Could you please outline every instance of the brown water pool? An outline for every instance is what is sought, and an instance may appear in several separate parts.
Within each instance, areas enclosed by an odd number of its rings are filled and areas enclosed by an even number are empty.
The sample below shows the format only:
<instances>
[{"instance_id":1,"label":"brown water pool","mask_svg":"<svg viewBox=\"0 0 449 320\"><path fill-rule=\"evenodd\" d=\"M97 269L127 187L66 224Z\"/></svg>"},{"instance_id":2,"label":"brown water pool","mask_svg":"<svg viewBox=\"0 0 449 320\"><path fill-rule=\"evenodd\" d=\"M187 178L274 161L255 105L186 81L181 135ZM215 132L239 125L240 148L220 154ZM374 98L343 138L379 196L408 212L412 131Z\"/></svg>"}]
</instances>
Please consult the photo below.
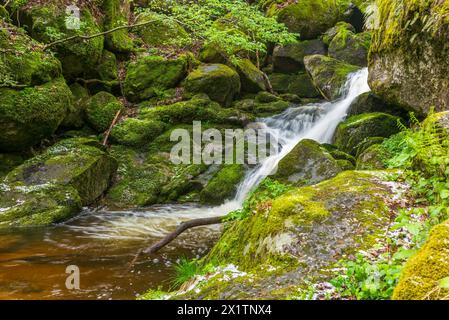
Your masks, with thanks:
<instances>
[{"instance_id":1,"label":"brown water pool","mask_svg":"<svg viewBox=\"0 0 449 320\"><path fill-rule=\"evenodd\" d=\"M175 206L155 206L144 210L115 212L99 210L94 212L87 210L75 219L63 224L46 228L6 231L0 231L0 299L133 299L150 288L170 289L173 275L173 265L182 257L190 258L203 256L218 238L221 229L217 226L196 228L186 232L171 244L155 255L142 254L135 259L137 253L162 238L167 232L172 231L179 222L188 219L208 216L216 214L209 208L200 208L189 205ZM68 265L77 265L80 271L80 290L67 290L65 283L68 276L65 271Z\"/></svg>"}]
</instances>

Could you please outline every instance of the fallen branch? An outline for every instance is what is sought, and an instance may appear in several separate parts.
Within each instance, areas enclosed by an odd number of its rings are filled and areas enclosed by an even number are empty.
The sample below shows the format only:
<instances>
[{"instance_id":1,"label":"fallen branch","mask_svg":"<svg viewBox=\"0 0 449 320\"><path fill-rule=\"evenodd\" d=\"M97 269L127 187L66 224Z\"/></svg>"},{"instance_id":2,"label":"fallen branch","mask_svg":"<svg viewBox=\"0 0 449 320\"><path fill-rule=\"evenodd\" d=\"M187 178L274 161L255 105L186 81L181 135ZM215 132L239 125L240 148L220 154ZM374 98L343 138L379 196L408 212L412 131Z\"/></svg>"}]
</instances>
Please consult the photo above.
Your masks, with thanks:
<instances>
[{"instance_id":1,"label":"fallen branch","mask_svg":"<svg viewBox=\"0 0 449 320\"><path fill-rule=\"evenodd\" d=\"M120 110L122 109L118 110L115 116L108 129L105 133L105 136L103 141L103 145L106 146L109 136L113 127L115 126L116 122L117 122L122 110Z\"/></svg>"},{"instance_id":2,"label":"fallen branch","mask_svg":"<svg viewBox=\"0 0 449 320\"><path fill-rule=\"evenodd\" d=\"M154 22L158 20L150 20L141 23L128 25L119 26L112 29L91 35L77 35L55 41L44 45L43 50L46 50L51 47L58 44L79 39L84 40L89 40L98 37L102 36L124 29L131 29L137 27L145 26L146 25Z\"/></svg>"},{"instance_id":3,"label":"fallen branch","mask_svg":"<svg viewBox=\"0 0 449 320\"><path fill-rule=\"evenodd\" d=\"M155 253L165 246L171 242L181 234L185 231L191 228L201 226L217 224L224 223L226 216L217 216L219 217L203 218L190 220L182 223L176 228L176 230L166 236L160 241L144 251L146 253L152 254Z\"/></svg>"},{"instance_id":4,"label":"fallen branch","mask_svg":"<svg viewBox=\"0 0 449 320\"><path fill-rule=\"evenodd\" d=\"M266 73L264 72L262 72L264 80L265 80L265 84L269 93L273 94L275 93L271 83Z\"/></svg>"}]
</instances>

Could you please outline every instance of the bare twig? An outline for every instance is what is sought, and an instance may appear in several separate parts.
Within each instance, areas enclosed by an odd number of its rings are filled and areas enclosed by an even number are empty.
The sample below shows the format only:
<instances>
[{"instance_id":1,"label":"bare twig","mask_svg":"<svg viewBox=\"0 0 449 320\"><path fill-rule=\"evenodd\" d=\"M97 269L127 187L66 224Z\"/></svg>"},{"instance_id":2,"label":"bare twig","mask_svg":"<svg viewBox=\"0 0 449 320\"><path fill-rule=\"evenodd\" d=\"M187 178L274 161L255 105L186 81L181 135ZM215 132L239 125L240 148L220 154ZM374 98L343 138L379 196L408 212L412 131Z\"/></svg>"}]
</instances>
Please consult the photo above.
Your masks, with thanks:
<instances>
[{"instance_id":1,"label":"bare twig","mask_svg":"<svg viewBox=\"0 0 449 320\"><path fill-rule=\"evenodd\" d=\"M149 248L145 250L145 253L149 253L151 254L155 253L165 246L171 242L181 234L185 231L191 228L201 226L217 224L223 223L226 216L220 216L216 217L204 218L190 220L182 223L176 228L176 230L166 236L160 241L153 245Z\"/></svg>"},{"instance_id":2,"label":"bare twig","mask_svg":"<svg viewBox=\"0 0 449 320\"><path fill-rule=\"evenodd\" d=\"M44 45L43 50L46 50L51 47L58 44L62 43L79 39L84 40L89 40L98 37L102 36L124 29L132 29L132 28L144 26L154 22L158 20L149 20L144 22L135 24L119 26L112 29L91 35L77 35L62 39L57 40L48 44Z\"/></svg>"},{"instance_id":3,"label":"bare twig","mask_svg":"<svg viewBox=\"0 0 449 320\"><path fill-rule=\"evenodd\" d=\"M264 72L262 72L265 82L267 89L271 94L274 94L274 90L270 81L266 73Z\"/></svg>"},{"instance_id":4,"label":"bare twig","mask_svg":"<svg viewBox=\"0 0 449 320\"><path fill-rule=\"evenodd\" d=\"M106 145L110 134L113 127L115 126L116 122L117 122L122 110L118 110L114 118L105 134L104 140L103 141L103 145Z\"/></svg>"}]
</instances>

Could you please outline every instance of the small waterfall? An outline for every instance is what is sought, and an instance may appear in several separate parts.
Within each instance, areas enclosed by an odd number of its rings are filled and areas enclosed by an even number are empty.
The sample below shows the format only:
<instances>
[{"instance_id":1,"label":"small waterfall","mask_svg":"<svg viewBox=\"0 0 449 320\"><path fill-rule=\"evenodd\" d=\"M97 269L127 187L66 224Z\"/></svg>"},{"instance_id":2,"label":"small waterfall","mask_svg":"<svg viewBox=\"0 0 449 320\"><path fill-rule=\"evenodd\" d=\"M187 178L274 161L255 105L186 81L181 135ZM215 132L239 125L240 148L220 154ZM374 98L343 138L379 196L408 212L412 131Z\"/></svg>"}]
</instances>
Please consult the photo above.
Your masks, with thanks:
<instances>
[{"instance_id":1,"label":"small waterfall","mask_svg":"<svg viewBox=\"0 0 449 320\"><path fill-rule=\"evenodd\" d=\"M206 207L186 205L165 205L155 206L148 210L110 212L90 212L86 217L97 220L96 224L91 221L80 226L70 226L70 228L79 230L83 235L91 238L110 239L128 239L145 238L149 236L160 237L169 232L182 220L219 216L241 208L246 197L261 181L273 172L281 159L285 156L303 139L312 139L322 143L330 142L337 126L346 116L348 108L357 96L370 90L367 83L368 70L365 68L350 75L342 91L342 98L332 102L327 102L290 108L281 114L259 120L269 134L276 132L281 151L277 154L269 157L260 164L247 172L243 181L238 188L235 198L217 207Z\"/></svg>"},{"instance_id":2,"label":"small waterfall","mask_svg":"<svg viewBox=\"0 0 449 320\"><path fill-rule=\"evenodd\" d=\"M363 93L370 91L367 81L369 71L365 68L350 75L342 91L342 97L336 101L297 107L288 109L284 113L268 118L261 120L269 134L271 129L274 135L275 130L278 136L278 141L282 148L279 153L268 158L260 165L247 173L244 180L238 188L235 199L226 204L228 207L239 208L242 204L249 192L253 190L262 180L274 172L279 162L283 158L303 139L312 139L321 143L330 143L337 126L346 116L349 107L356 97Z\"/></svg>"}]
</instances>

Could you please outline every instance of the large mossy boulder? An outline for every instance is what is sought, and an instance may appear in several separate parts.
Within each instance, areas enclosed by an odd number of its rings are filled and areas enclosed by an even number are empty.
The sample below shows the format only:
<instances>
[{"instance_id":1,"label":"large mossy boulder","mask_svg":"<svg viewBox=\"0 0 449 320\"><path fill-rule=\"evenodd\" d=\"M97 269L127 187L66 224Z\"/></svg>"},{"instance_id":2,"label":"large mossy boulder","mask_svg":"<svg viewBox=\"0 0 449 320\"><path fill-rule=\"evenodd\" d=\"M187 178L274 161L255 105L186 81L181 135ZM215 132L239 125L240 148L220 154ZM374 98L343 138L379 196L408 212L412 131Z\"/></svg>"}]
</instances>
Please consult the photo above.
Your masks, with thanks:
<instances>
[{"instance_id":1,"label":"large mossy boulder","mask_svg":"<svg viewBox=\"0 0 449 320\"><path fill-rule=\"evenodd\" d=\"M48 44L60 39L74 36L98 34L102 31L98 21L98 17L94 17L87 4L80 7L80 19L79 28L76 26L70 26L66 17L66 6L62 5L56 0L52 0L24 7L26 8L21 11L24 16L23 22L27 27L30 35L37 40L43 43ZM100 36L85 40L76 39L72 41L62 42L51 47L56 53L57 58L62 62L63 74L67 80L72 80L78 77L83 77L85 73L94 68L101 57L104 45L104 36Z\"/></svg>"},{"instance_id":2,"label":"large mossy boulder","mask_svg":"<svg viewBox=\"0 0 449 320\"><path fill-rule=\"evenodd\" d=\"M0 88L8 87L15 88L19 88L25 86L41 85L61 75L61 64L55 57L41 48L41 44L27 36L24 31L4 22L3 20L0 20L0 48L2 48L0 56Z\"/></svg>"},{"instance_id":3,"label":"large mossy boulder","mask_svg":"<svg viewBox=\"0 0 449 320\"><path fill-rule=\"evenodd\" d=\"M273 73L268 76L274 91L281 94L293 94L303 98L315 98L320 97L320 93L315 87L309 75L305 72L301 72L297 74L293 74Z\"/></svg>"},{"instance_id":4,"label":"large mossy boulder","mask_svg":"<svg viewBox=\"0 0 449 320\"><path fill-rule=\"evenodd\" d=\"M428 239L424 245L415 256L411 257L406 264L403 270L398 284L393 293L392 299L399 300L445 300L449 293L447 286L447 279L449 276L449 266L448 262L449 256L449 221L446 221L432 228Z\"/></svg>"},{"instance_id":5,"label":"large mossy boulder","mask_svg":"<svg viewBox=\"0 0 449 320\"><path fill-rule=\"evenodd\" d=\"M391 105L387 103L377 95L371 92L367 92L358 96L351 104L348 110L348 116L358 115L365 113L380 112L387 113L399 116L406 116L407 111L395 105Z\"/></svg>"},{"instance_id":6,"label":"large mossy boulder","mask_svg":"<svg viewBox=\"0 0 449 320\"><path fill-rule=\"evenodd\" d=\"M49 53L42 50L41 44L27 36L22 30L0 20L0 45L2 52L0 56L0 127L4 130L0 140L0 152L19 151L37 144L43 139L47 138L53 134L63 120L67 112L72 106L72 99L70 91L61 75L61 63Z\"/></svg>"},{"instance_id":7,"label":"large mossy boulder","mask_svg":"<svg viewBox=\"0 0 449 320\"><path fill-rule=\"evenodd\" d=\"M128 118L114 126L111 132L111 140L119 144L127 146L136 147L143 147L151 142L165 130L166 126L163 122L147 119Z\"/></svg>"},{"instance_id":8,"label":"large mossy boulder","mask_svg":"<svg viewBox=\"0 0 449 320\"><path fill-rule=\"evenodd\" d=\"M334 100L340 97L342 88L343 88L347 80L348 75L358 70L359 67L322 55L314 55L310 56L306 56L304 59L305 66L312 79L314 84L323 96L325 98L329 100Z\"/></svg>"},{"instance_id":9,"label":"large mossy boulder","mask_svg":"<svg viewBox=\"0 0 449 320\"><path fill-rule=\"evenodd\" d=\"M341 169L337 162L328 151L317 142L309 139L305 139L300 142L279 162L277 170L272 178L280 181L284 183L289 183L300 186L305 185L311 185L336 176L341 170Z\"/></svg>"},{"instance_id":10,"label":"large mossy boulder","mask_svg":"<svg viewBox=\"0 0 449 320\"><path fill-rule=\"evenodd\" d=\"M3 190L0 197L0 204L2 208L0 215L0 226L35 226L46 225L64 220L71 217L79 211L82 206L91 204L94 200L101 196L108 187L117 167L116 161L110 156L96 140L85 138L75 138L61 141L48 149L42 154L28 160L7 174L1 186Z\"/></svg>"},{"instance_id":11,"label":"large mossy boulder","mask_svg":"<svg viewBox=\"0 0 449 320\"><path fill-rule=\"evenodd\" d=\"M8 153L0 153L0 180L9 172L13 169L13 168L18 166L24 162L24 158L20 154Z\"/></svg>"},{"instance_id":12,"label":"large mossy boulder","mask_svg":"<svg viewBox=\"0 0 449 320\"><path fill-rule=\"evenodd\" d=\"M358 155L357 159L356 168L358 170L378 170L385 169L386 165L385 163L391 156L390 152L381 144L373 144Z\"/></svg>"},{"instance_id":13,"label":"large mossy boulder","mask_svg":"<svg viewBox=\"0 0 449 320\"><path fill-rule=\"evenodd\" d=\"M90 125L98 132L103 132L107 130L110 126L114 119L118 111L122 110L123 105L116 97L111 94L107 92L99 92L90 98L87 102L85 111L87 120Z\"/></svg>"},{"instance_id":14,"label":"large mossy boulder","mask_svg":"<svg viewBox=\"0 0 449 320\"><path fill-rule=\"evenodd\" d=\"M157 203L171 202L175 201L180 197L198 188L195 178L208 168L204 165L195 165L197 164L186 165L182 164L178 165L173 164L170 159L169 150L162 151L160 146L155 147L155 153L148 153L131 148L119 145L112 145L110 152L118 162L117 176L114 183L111 187L106 196L104 202L109 208L125 208L145 206Z\"/></svg>"},{"instance_id":15,"label":"large mossy boulder","mask_svg":"<svg viewBox=\"0 0 449 320\"><path fill-rule=\"evenodd\" d=\"M235 67L240 77L241 83L241 88L242 92L247 93L256 93L267 90L266 81L263 72L258 69L249 59L242 59L237 62Z\"/></svg>"},{"instance_id":16,"label":"large mossy boulder","mask_svg":"<svg viewBox=\"0 0 449 320\"><path fill-rule=\"evenodd\" d=\"M231 108L223 108L216 102L210 100L207 96L202 95L198 95L189 100L179 102L169 105L165 105L154 107L142 108L140 112L139 118L146 120L157 120L171 125L182 124L190 124L194 121L204 121L219 124L231 124L244 126L255 118L245 112Z\"/></svg>"},{"instance_id":17,"label":"large mossy boulder","mask_svg":"<svg viewBox=\"0 0 449 320\"><path fill-rule=\"evenodd\" d=\"M278 5L277 1L271 5L271 9L268 11L278 15L277 16L279 21L285 24L291 32L299 33L301 39L306 40L317 38L328 29L335 25L339 21L343 19L343 15L349 6L350 1L344 0L333 1L323 0L303 0L305 1L296 2L282 6L281 9L276 9Z\"/></svg>"},{"instance_id":18,"label":"large mossy boulder","mask_svg":"<svg viewBox=\"0 0 449 320\"><path fill-rule=\"evenodd\" d=\"M300 41L296 43L289 44L285 46L278 46L274 48L273 55L273 71L281 73L296 73L305 70L304 63L304 57L310 55L319 54L324 55L327 53L327 49L325 45L321 40L316 39L314 40L310 40Z\"/></svg>"},{"instance_id":19,"label":"large mossy boulder","mask_svg":"<svg viewBox=\"0 0 449 320\"><path fill-rule=\"evenodd\" d=\"M345 121L339 124L334 135L334 141L336 146L340 149L352 155L356 155L359 147L370 137L388 137L399 132L398 122L401 118L383 113L369 113L350 117Z\"/></svg>"},{"instance_id":20,"label":"large mossy boulder","mask_svg":"<svg viewBox=\"0 0 449 320\"><path fill-rule=\"evenodd\" d=\"M248 209L250 213L246 218L231 222L226 227L220 239L201 263L210 266L219 266L213 276L204 276L189 283L189 290L169 294L172 299L285 299L289 297L297 297L309 287L310 283L327 283L333 276L329 269L340 259L350 259L357 250L367 250L378 241L384 241L385 229L389 224L391 215L398 203L394 198L398 195L394 191L398 184L386 180L384 172L366 172L346 171L331 179L309 187L294 188L273 199L264 194L260 201L253 201Z\"/></svg>"},{"instance_id":21,"label":"large mossy boulder","mask_svg":"<svg viewBox=\"0 0 449 320\"><path fill-rule=\"evenodd\" d=\"M127 99L134 102L138 102L144 100L160 95L164 90L176 87L184 78L187 74L188 61L185 55L176 59L166 59L160 56L147 56L141 58L134 62L132 62L128 65L126 78L124 84L124 91Z\"/></svg>"},{"instance_id":22,"label":"large mossy boulder","mask_svg":"<svg viewBox=\"0 0 449 320\"><path fill-rule=\"evenodd\" d=\"M390 103L403 106L419 114L428 114L432 107L437 111L447 110L449 106L449 63L447 58L449 50L449 22L447 18L448 1L423 1L419 2L408 0L401 2L390 0L383 0L379 9L379 27L374 31L369 64L369 84L374 92Z\"/></svg>"},{"instance_id":23,"label":"large mossy boulder","mask_svg":"<svg viewBox=\"0 0 449 320\"><path fill-rule=\"evenodd\" d=\"M356 33L354 26L346 22L342 21L340 21L333 27L329 29L321 36L321 40L328 46L329 46L334 37L341 32L349 32Z\"/></svg>"},{"instance_id":24,"label":"large mossy boulder","mask_svg":"<svg viewBox=\"0 0 449 320\"><path fill-rule=\"evenodd\" d=\"M225 200L230 199L234 196L237 189L239 183L244 177L245 170L243 165L237 164L231 165L226 165L212 177L204 188L200 193L200 201L204 204L213 204L217 205L223 203Z\"/></svg>"},{"instance_id":25,"label":"large mossy boulder","mask_svg":"<svg viewBox=\"0 0 449 320\"><path fill-rule=\"evenodd\" d=\"M104 21L103 25L105 30L110 30L128 24L131 11L130 2L126 0L103 0L102 7L104 15ZM133 41L129 35L128 30L125 28L105 35L105 47L113 52L120 53L130 53L133 49Z\"/></svg>"},{"instance_id":26,"label":"large mossy boulder","mask_svg":"<svg viewBox=\"0 0 449 320\"><path fill-rule=\"evenodd\" d=\"M0 138L0 151L20 151L37 144L43 139L50 137L55 131L64 119L72 102L72 95L63 78L58 78L42 85L27 88L19 90L8 88L0 88L0 126L3 132Z\"/></svg>"},{"instance_id":27,"label":"large mossy boulder","mask_svg":"<svg viewBox=\"0 0 449 320\"><path fill-rule=\"evenodd\" d=\"M148 12L148 11L138 15L137 17L136 24L139 24L152 21L150 23L143 26L134 28L134 32L141 37L143 41L146 45L160 47L165 47L169 46L178 47L182 47L187 45L191 42L191 38L184 28L177 22L173 19L168 18L166 15L159 14L155 12Z\"/></svg>"},{"instance_id":28,"label":"large mossy boulder","mask_svg":"<svg viewBox=\"0 0 449 320\"><path fill-rule=\"evenodd\" d=\"M240 93L241 85L240 78L237 72L226 65L218 64L203 64L189 74L185 81L184 87L189 94L193 94L204 93L208 95L210 99L219 103L223 106L226 107L230 106L235 97Z\"/></svg>"},{"instance_id":29,"label":"large mossy boulder","mask_svg":"<svg viewBox=\"0 0 449 320\"><path fill-rule=\"evenodd\" d=\"M359 33L356 34L344 28L342 28L333 38L329 45L329 56L342 61L353 65L362 66L367 66L368 52L370 47L371 37L371 33L367 32Z\"/></svg>"}]
</instances>

